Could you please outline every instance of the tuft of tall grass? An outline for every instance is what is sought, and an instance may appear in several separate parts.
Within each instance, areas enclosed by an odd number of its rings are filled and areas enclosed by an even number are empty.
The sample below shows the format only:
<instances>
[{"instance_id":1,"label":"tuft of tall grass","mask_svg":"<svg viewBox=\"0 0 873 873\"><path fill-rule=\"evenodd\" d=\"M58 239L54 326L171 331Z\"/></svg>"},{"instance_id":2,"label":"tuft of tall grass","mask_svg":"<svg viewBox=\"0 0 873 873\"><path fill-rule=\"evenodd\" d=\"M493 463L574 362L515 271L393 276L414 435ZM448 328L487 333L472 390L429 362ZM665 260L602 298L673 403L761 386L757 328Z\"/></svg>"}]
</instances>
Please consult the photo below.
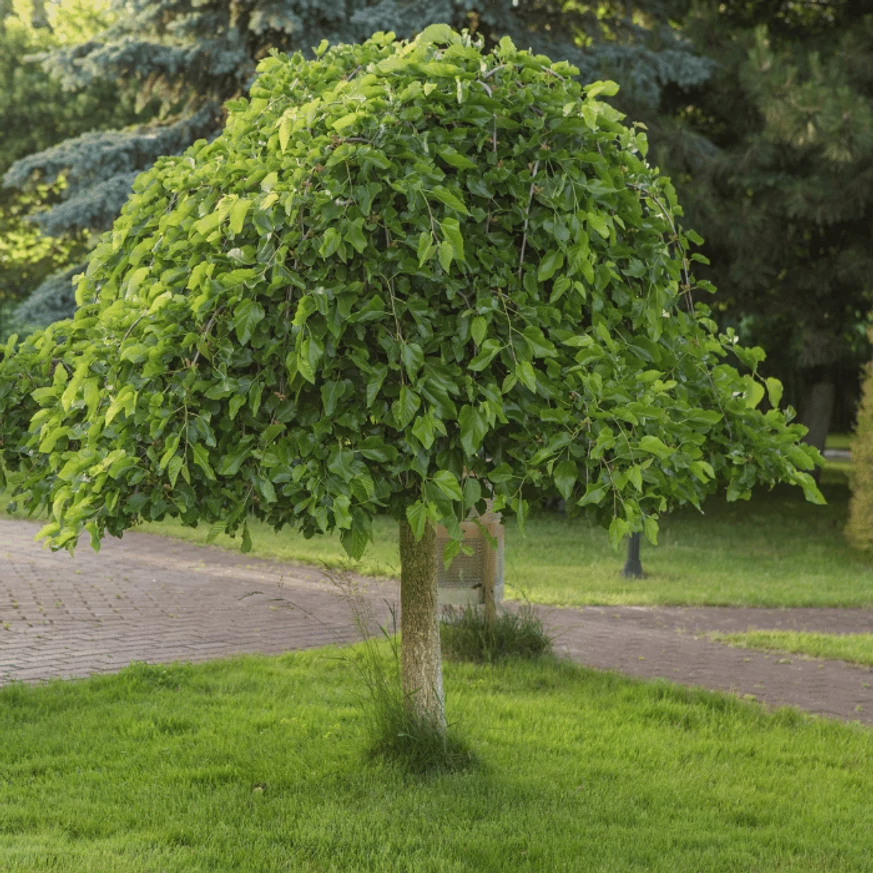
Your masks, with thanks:
<instances>
[{"instance_id":1,"label":"tuft of tall grass","mask_svg":"<svg viewBox=\"0 0 873 873\"><path fill-rule=\"evenodd\" d=\"M474 606L450 609L445 612L441 628L441 643L444 655L455 660L490 663L507 657L536 658L552 653L552 640L546 631L542 621L531 604L525 603L514 610L502 610L492 621L488 621L483 608Z\"/></svg>"},{"instance_id":2,"label":"tuft of tall grass","mask_svg":"<svg viewBox=\"0 0 873 873\"><path fill-rule=\"evenodd\" d=\"M400 642L395 611L391 609L391 627L387 628L375 621L370 604L348 571L333 571L326 574L341 591L351 611L356 628L363 642L352 650L349 661L357 673L359 696L367 727L368 738L367 749L368 756L390 762L415 775L436 774L463 771L475 765L476 759L454 724L450 724L444 729L431 719L418 713L405 697L402 684Z\"/></svg>"}]
</instances>

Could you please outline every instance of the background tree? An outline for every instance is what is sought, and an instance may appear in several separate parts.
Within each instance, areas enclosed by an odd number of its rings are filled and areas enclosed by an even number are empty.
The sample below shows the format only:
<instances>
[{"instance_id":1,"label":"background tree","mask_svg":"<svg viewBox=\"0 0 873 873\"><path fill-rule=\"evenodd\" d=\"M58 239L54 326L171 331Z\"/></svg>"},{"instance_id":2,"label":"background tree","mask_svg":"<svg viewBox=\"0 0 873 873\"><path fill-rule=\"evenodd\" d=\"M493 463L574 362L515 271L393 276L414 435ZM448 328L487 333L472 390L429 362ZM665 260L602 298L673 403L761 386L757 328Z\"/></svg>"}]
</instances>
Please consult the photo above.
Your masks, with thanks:
<instances>
[{"instance_id":1,"label":"background tree","mask_svg":"<svg viewBox=\"0 0 873 873\"><path fill-rule=\"evenodd\" d=\"M873 297L873 240L869 218L873 205L873 24L868 4L854 2L698 4L682 22L682 31L702 53L719 63L707 86L665 91L658 117L651 123L655 155L675 180L691 221L706 236L711 268L703 273L719 287L715 308L722 323L742 324L746 336L767 338L777 352L772 363L786 383L790 400L800 405L811 442L822 449L836 401L851 410L852 400L835 396L836 377L853 388L860 363L870 357L865 328ZM851 413L841 410L841 427L849 427Z\"/></svg>"},{"instance_id":2,"label":"background tree","mask_svg":"<svg viewBox=\"0 0 873 873\"><path fill-rule=\"evenodd\" d=\"M72 41L81 41L108 23L108 11L96 1L35 6L27 1L0 2L0 120L4 132L0 145L0 176L18 159L90 129L121 123L128 115L115 83L101 82L72 94L50 76L33 56ZM12 304L26 297L50 275L84 258L88 237L77 231L52 238L43 236L30 218L63 199L63 178L49 185L36 176L27 191L0 190L0 338L4 332L3 314Z\"/></svg>"},{"instance_id":3,"label":"background tree","mask_svg":"<svg viewBox=\"0 0 873 873\"><path fill-rule=\"evenodd\" d=\"M44 335L5 357L6 406L40 403L27 436L19 412L1 433L6 463L25 467L16 489L33 510L50 504L53 518L42 533L54 547L73 547L84 530L95 544L144 520L171 516L241 534L247 549L249 516L314 535L338 528L350 555L363 553L375 514L388 513L401 524L402 668L409 705L422 717L443 725L433 525L444 523L454 538L444 557L451 560L461 547L460 523L488 497L524 524L530 501L557 495L607 526L614 544L636 529L655 540L659 514L703 499L724 483L730 499L748 497L755 482L790 481L821 500L808 472L816 457L781 413L756 409L767 390L776 406L781 386L754 377L761 349L742 349L731 332L719 336L705 306L693 303L686 239L677 228L674 189L645 164L646 138L597 97L615 92L612 82L580 87L571 66L518 50L505 38L491 55L444 25L429 28L411 45L380 35L362 46L319 47L320 61L278 55L264 60L249 100L231 100L225 133L159 162L136 182L134 195L89 262L74 320ZM30 372L51 374L51 384L21 397ZM723 360L732 352L753 371L742 377Z\"/></svg>"},{"instance_id":4,"label":"background tree","mask_svg":"<svg viewBox=\"0 0 873 873\"><path fill-rule=\"evenodd\" d=\"M868 364L865 370L862 398L858 410L856 427L850 445L853 464L850 479L852 493L849 508L849 516L846 532L849 542L858 549L873 550L873 364Z\"/></svg>"},{"instance_id":5,"label":"background tree","mask_svg":"<svg viewBox=\"0 0 873 873\"><path fill-rule=\"evenodd\" d=\"M393 31L406 38L439 21L483 35L491 45L507 33L521 45L568 59L581 68L584 82L612 74L637 101L656 105L663 89L675 83L692 84L706 78L713 64L696 57L670 24L675 3L649 0L642 18L633 3L609 2L594 6L538 0L486 0L460 5L452 0L415 0L411 2L359 0L327 5L321 0L259 0L195 2L189 0L113 0L114 21L98 33L48 53L45 68L67 88L87 89L125 84L139 93L140 105L149 109L142 126L79 136L20 160L6 176L6 184L17 190L63 177L66 183L59 202L41 217L42 229L53 235L106 230L130 193L133 178L163 154L178 154L197 139L217 136L224 122L223 102L247 92L257 62L271 49L309 52L323 40L359 42L378 30ZM20 320L41 325L73 313L73 299L68 275L48 281L19 314Z\"/></svg>"}]
</instances>

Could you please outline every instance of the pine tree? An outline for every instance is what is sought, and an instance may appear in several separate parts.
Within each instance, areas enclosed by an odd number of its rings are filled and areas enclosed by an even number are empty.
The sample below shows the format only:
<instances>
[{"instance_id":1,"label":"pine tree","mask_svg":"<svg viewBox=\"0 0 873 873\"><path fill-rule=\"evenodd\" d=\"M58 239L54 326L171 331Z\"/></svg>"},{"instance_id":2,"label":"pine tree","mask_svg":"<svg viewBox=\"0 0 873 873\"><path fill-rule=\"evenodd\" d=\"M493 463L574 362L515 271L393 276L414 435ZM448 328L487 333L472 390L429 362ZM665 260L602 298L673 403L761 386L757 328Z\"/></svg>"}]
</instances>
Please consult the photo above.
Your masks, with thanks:
<instances>
[{"instance_id":1,"label":"pine tree","mask_svg":"<svg viewBox=\"0 0 873 873\"><path fill-rule=\"evenodd\" d=\"M116 125L128 119L130 113L113 82L99 82L72 95L40 66L34 55L56 48L71 40L80 40L106 25L107 15L99 3L88 0L45 8L22 0L0 3L0 123L4 132L0 142L0 176L19 158L96 127ZM3 314L10 304L27 296L49 275L83 259L87 250L87 238L78 231L64 231L54 237L44 237L30 219L63 200L63 179L50 184L37 177L25 192L9 189L0 192L0 337L5 333Z\"/></svg>"},{"instance_id":2,"label":"pine tree","mask_svg":"<svg viewBox=\"0 0 873 873\"><path fill-rule=\"evenodd\" d=\"M822 449L832 415L836 368L853 368L870 356L863 326L873 304L873 113L873 15L864 14L866 4L850 2L810 3L773 2L696 8L683 27L697 48L719 62L718 70L706 86L667 95L653 129L653 151L677 184L691 222L705 236L712 267L706 274L720 290L715 302L723 320L745 324L778 350L784 369L798 372L800 379L785 378L793 398L800 402L810 441Z\"/></svg>"},{"instance_id":3,"label":"pine tree","mask_svg":"<svg viewBox=\"0 0 873 873\"><path fill-rule=\"evenodd\" d=\"M519 44L569 60L580 68L583 82L605 77L619 78L630 100L657 104L664 88L704 81L713 65L697 57L669 24L677 3L650 0L641 19L635 3L605 2L596 8L547 0L484 0L461 6L453 0L349 0L331 5L321 0L260 0L193 2L189 0L113 0L118 19L95 38L50 54L45 67L69 88L91 87L104 82L131 83L138 88L142 105L157 113L153 122L143 126L83 135L18 161L6 175L6 185L24 189L35 179L50 182L62 174L67 178L62 202L41 216L42 229L51 234L107 228L129 195L133 179L162 155L179 154L196 139L213 139L222 127L225 102L247 92L257 62L271 50L308 52L323 41L358 43L377 31L391 31L408 38L434 22L445 22L484 36L490 45L508 34ZM67 280L55 278L21 311L25 321L44 324L69 311L70 292Z\"/></svg>"}]
</instances>

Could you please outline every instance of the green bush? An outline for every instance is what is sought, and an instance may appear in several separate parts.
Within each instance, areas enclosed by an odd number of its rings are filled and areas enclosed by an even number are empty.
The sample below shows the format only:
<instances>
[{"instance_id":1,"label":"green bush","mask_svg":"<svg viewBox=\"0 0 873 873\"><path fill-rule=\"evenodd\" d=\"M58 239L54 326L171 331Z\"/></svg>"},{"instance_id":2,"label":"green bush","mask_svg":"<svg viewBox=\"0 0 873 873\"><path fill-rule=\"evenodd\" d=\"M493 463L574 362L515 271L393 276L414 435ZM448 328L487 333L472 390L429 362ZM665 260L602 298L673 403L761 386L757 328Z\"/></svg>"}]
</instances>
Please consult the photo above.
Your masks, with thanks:
<instances>
[{"instance_id":1,"label":"green bush","mask_svg":"<svg viewBox=\"0 0 873 873\"><path fill-rule=\"evenodd\" d=\"M490 662L509 657L536 658L552 652L552 641L535 609L529 604L524 604L515 611L503 610L490 623L483 608L469 606L447 612L441 625L441 642L444 655L449 659L477 662Z\"/></svg>"}]
</instances>

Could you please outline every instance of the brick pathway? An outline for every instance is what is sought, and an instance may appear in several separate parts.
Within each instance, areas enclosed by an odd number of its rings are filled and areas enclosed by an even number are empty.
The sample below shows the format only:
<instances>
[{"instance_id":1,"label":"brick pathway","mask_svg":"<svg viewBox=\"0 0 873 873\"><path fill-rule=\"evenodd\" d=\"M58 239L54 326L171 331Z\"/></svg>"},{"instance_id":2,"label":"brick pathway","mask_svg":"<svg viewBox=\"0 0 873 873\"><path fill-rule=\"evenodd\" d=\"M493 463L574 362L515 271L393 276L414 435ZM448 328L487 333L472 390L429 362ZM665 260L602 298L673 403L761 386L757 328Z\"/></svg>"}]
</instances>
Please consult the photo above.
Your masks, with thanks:
<instances>
[{"instance_id":1,"label":"brick pathway","mask_svg":"<svg viewBox=\"0 0 873 873\"><path fill-rule=\"evenodd\" d=\"M198 661L245 652L272 653L350 641L357 638L345 592L314 568L279 564L142 534L128 534L123 541L107 540L98 556L84 546L73 556L45 551L32 541L38 525L0 519L0 683L81 676L116 670L134 660L158 663L179 660ZM873 632L873 610L634 607L590 607L582 609L542 609L545 619L556 634L558 649L583 664L646 678L661 677L684 684L749 695L770 705L794 705L812 712L873 725L873 670L836 662L783 657L722 646L702 636L705 632L771 628L824 631L832 633ZM377 621L389 624L391 607L399 600L395 583L361 579L361 593Z\"/></svg>"}]
</instances>

